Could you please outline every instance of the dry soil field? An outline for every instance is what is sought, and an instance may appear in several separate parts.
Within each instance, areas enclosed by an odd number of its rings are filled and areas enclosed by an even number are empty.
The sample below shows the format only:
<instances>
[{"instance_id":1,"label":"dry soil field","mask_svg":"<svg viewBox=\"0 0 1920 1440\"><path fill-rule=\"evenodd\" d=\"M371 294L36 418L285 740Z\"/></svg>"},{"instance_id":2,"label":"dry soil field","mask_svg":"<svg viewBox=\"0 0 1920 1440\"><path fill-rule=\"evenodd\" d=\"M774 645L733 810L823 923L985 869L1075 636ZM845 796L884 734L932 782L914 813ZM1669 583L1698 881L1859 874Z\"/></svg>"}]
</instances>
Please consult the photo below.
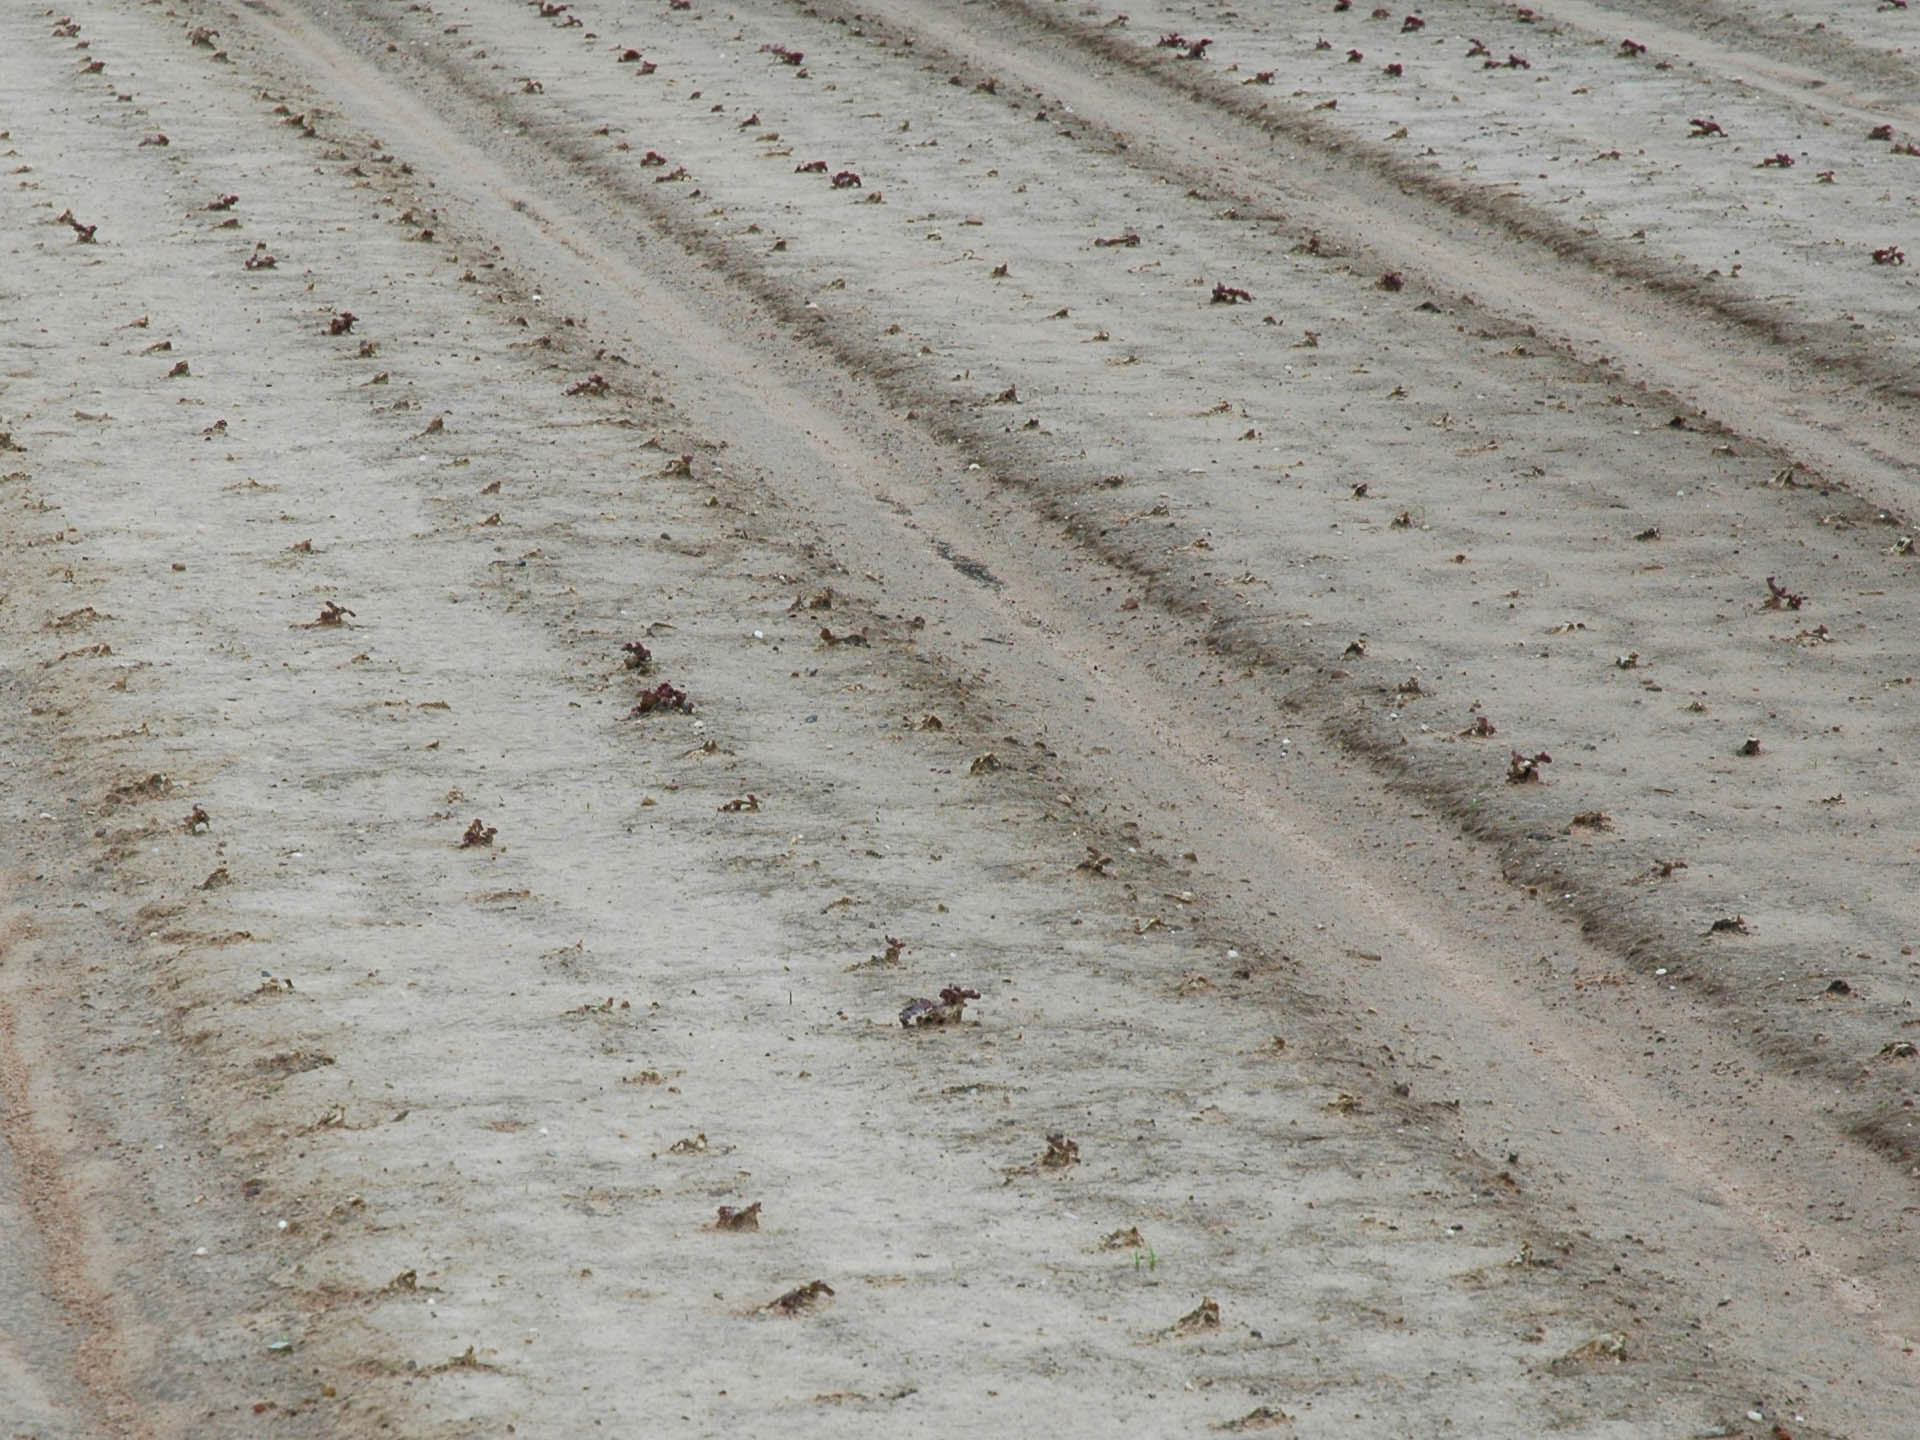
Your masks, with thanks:
<instances>
[{"instance_id":1,"label":"dry soil field","mask_svg":"<svg viewBox=\"0 0 1920 1440\"><path fill-rule=\"evenodd\" d=\"M19 0L0 12L0 1435L16 1437L890 1436L1909 1437L1920 1431L1920 722L1920 264L1920 23L1903 4L1708 0L1149 5L919 0Z\"/></svg>"}]
</instances>

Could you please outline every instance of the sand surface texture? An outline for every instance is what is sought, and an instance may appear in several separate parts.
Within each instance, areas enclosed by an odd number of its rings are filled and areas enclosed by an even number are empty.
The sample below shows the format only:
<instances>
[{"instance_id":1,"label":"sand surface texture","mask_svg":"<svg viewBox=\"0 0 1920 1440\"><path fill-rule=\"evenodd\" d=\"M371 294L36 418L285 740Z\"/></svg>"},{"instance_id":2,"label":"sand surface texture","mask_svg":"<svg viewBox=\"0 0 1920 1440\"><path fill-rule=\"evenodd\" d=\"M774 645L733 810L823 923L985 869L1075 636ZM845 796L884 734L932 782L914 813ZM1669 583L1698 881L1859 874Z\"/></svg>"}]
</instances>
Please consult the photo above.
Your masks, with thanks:
<instances>
[{"instance_id":1,"label":"sand surface texture","mask_svg":"<svg viewBox=\"0 0 1920 1440\"><path fill-rule=\"evenodd\" d=\"M0 6L0 1437L712 1436L1903 1437L1920 1414L1920 1010L1920 554L1920 269L1920 24L1903 5L1657 2L1104 8L1046 0L234 0Z\"/></svg>"}]
</instances>

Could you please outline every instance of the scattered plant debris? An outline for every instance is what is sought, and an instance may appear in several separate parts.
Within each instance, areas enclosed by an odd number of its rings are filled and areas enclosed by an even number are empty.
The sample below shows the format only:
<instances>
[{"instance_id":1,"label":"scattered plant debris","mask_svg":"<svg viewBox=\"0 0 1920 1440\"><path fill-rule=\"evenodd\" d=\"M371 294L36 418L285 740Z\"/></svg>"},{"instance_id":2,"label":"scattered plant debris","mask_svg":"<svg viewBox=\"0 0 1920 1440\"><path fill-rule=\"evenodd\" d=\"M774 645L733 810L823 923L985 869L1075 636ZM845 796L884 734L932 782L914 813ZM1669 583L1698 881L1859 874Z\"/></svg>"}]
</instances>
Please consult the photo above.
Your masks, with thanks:
<instances>
[{"instance_id":1,"label":"scattered plant debris","mask_svg":"<svg viewBox=\"0 0 1920 1440\"><path fill-rule=\"evenodd\" d=\"M187 833L197 835L207 833L211 827L210 815L200 804L195 804L183 821L182 827Z\"/></svg>"},{"instance_id":2,"label":"scattered plant debris","mask_svg":"<svg viewBox=\"0 0 1920 1440\"><path fill-rule=\"evenodd\" d=\"M1689 121L1691 132L1689 138L1704 138L1716 136L1724 137L1727 133L1721 124L1714 119L1696 117Z\"/></svg>"},{"instance_id":3,"label":"scattered plant debris","mask_svg":"<svg viewBox=\"0 0 1920 1440\"><path fill-rule=\"evenodd\" d=\"M343 310L331 317L328 324L328 335L333 336L339 336L351 333L358 318L353 312Z\"/></svg>"},{"instance_id":4,"label":"scattered plant debris","mask_svg":"<svg viewBox=\"0 0 1920 1440\"><path fill-rule=\"evenodd\" d=\"M485 826L480 818L475 818L467 828L459 842L459 848L491 847L497 834L497 827Z\"/></svg>"},{"instance_id":5,"label":"scattered plant debris","mask_svg":"<svg viewBox=\"0 0 1920 1440\"><path fill-rule=\"evenodd\" d=\"M1497 726L1485 714L1475 716L1473 722L1459 732L1462 737L1481 738L1489 737L1497 733Z\"/></svg>"},{"instance_id":6,"label":"scattered plant debris","mask_svg":"<svg viewBox=\"0 0 1920 1440\"><path fill-rule=\"evenodd\" d=\"M1138 1227L1131 1226L1124 1229L1117 1229L1102 1237L1099 1245L1102 1250L1146 1249L1147 1242Z\"/></svg>"},{"instance_id":7,"label":"scattered plant debris","mask_svg":"<svg viewBox=\"0 0 1920 1440\"><path fill-rule=\"evenodd\" d=\"M1220 1310L1216 1300L1204 1297L1196 1308L1176 1321L1165 1333L1172 1338L1185 1338L1218 1331L1221 1326Z\"/></svg>"},{"instance_id":8,"label":"scattered plant debris","mask_svg":"<svg viewBox=\"0 0 1920 1440\"><path fill-rule=\"evenodd\" d=\"M969 767L969 775L977 776L993 772L1002 769L1002 764L993 752L988 752L973 759Z\"/></svg>"},{"instance_id":9,"label":"scattered plant debris","mask_svg":"<svg viewBox=\"0 0 1920 1440\"><path fill-rule=\"evenodd\" d=\"M1570 828L1581 828L1599 831L1612 830L1614 820L1604 811L1590 810L1577 813L1569 820Z\"/></svg>"},{"instance_id":10,"label":"scattered plant debris","mask_svg":"<svg viewBox=\"0 0 1920 1440\"><path fill-rule=\"evenodd\" d=\"M870 642L865 631L836 634L828 627L822 627L819 632L819 639L829 647L843 646L866 647Z\"/></svg>"},{"instance_id":11,"label":"scattered plant debris","mask_svg":"<svg viewBox=\"0 0 1920 1440\"><path fill-rule=\"evenodd\" d=\"M949 986L941 989L939 1001L922 998L911 1000L900 1012L899 1019L903 1028L921 1028L946 1026L956 1024L962 1020L967 1000L981 998L980 992L969 988Z\"/></svg>"},{"instance_id":12,"label":"scattered plant debris","mask_svg":"<svg viewBox=\"0 0 1920 1440\"><path fill-rule=\"evenodd\" d=\"M746 813L759 812L761 805L756 794L750 794L727 801L718 807L719 813Z\"/></svg>"},{"instance_id":13,"label":"scattered plant debris","mask_svg":"<svg viewBox=\"0 0 1920 1440\"><path fill-rule=\"evenodd\" d=\"M832 188L837 189L862 188L862 179L857 173L850 170L843 170L832 175L831 180Z\"/></svg>"},{"instance_id":14,"label":"scattered plant debris","mask_svg":"<svg viewBox=\"0 0 1920 1440\"><path fill-rule=\"evenodd\" d=\"M1087 855L1075 865L1075 870L1103 877L1110 876L1114 857L1101 851L1096 846L1087 846Z\"/></svg>"},{"instance_id":15,"label":"scattered plant debris","mask_svg":"<svg viewBox=\"0 0 1920 1440\"><path fill-rule=\"evenodd\" d=\"M566 396L601 396L608 393L610 385L605 376L598 372L594 372L584 379L567 388L565 392Z\"/></svg>"},{"instance_id":16,"label":"scattered plant debris","mask_svg":"<svg viewBox=\"0 0 1920 1440\"><path fill-rule=\"evenodd\" d=\"M1277 1406L1260 1405L1256 1407L1243 1416L1217 1424L1214 1428L1225 1433L1250 1433L1259 1431L1292 1428L1295 1419Z\"/></svg>"},{"instance_id":17,"label":"scattered plant debris","mask_svg":"<svg viewBox=\"0 0 1920 1440\"><path fill-rule=\"evenodd\" d=\"M1108 248L1117 247L1134 248L1139 246L1142 238L1136 233L1128 231L1117 236L1107 237L1096 237L1093 243L1096 248Z\"/></svg>"},{"instance_id":18,"label":"scattered plant debris","mask_svg":"<svg viewBox=\"0 0 1920 1440\"><path fill-rule=\"evenodd\" d=\"M1216 282L1212 290L1210 304L1234 304L1252 301L1254 297L1244 288L1229 286L1222 282Z\"/></svg>"},{"instance_id":19,"label":"scattered plant debris","mask_svg":"<svg viewBox=\"0 0 1920 1440\"><path fill-rule=\"evenodd\" d=\"M1728 934L1746 935L1750 933L1749 926L1743 916L1737 915L1721 916L1712 921L1706 932L1707 935Z\"/></svg>"},{"instance_id":20,"label":"scattered plant debris","mask_svg":"<svg viewBox=\"0 0 1920 1440\"><path fill-rule=\"evenodd\" d=\"M650 670L653 658L650 648L643 641L635 640L624 643L621 648L626 655L625 666L628 670L645 673Z\"/></svg>"},{"instance_id":21,"label":"scattered plant debris","mask_svg":"<svg viewBox=\"0 0 1920 1440\"><path fill-rule=\"evenodd\" d=\"M1875 249L1871 253L1872 262L1877 265L1900 266L1906 264L1906 256L1903 250L1894 244Z\"/></svg>"},{"instance_id":22,"label":"scattered plant debris","mask_svg":"<svg viewBox=\"0 0 1920 1440\"><path fill-rule=\"evenodd\" d=\"M1766 580L1769 592L1763 608L1800 610L1809 597L1805 593L1792 592L1778 583L1775 577L1769 575Z\"/></svg>"}]
</instances>

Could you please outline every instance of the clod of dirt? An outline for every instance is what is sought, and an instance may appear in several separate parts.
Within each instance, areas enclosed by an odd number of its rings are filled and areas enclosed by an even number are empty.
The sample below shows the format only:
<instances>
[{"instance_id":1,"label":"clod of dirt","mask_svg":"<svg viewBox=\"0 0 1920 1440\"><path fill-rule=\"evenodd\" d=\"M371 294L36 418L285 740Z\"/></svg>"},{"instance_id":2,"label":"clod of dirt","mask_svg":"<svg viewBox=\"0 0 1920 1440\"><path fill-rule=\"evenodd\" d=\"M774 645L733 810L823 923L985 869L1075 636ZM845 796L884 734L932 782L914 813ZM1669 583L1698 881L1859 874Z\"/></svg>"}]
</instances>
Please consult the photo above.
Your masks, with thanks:
<instances>
[{"instance_id":1,"label":"clod of dirt","mask_svg":"<svg viewBox=\"0 0 1920 1440\"><path fill-rule=\"evenodd\" d=\"M869 639L865 631L837 634L827 627L822 627L819 633L820 640L829 647L842 646L864 647L869 645Z\"/></svg>"},{"instance_id":2,"label":"clod of dirt","mask_svg":"<svg viewBox=\"0 0 1920 1440\"><path fill-rule=\"evenodd\" d=\"M1506 778L1508 784L1538 783L1541 778L1539 770L1540 765L1552 763L1552 757L1544 751L1528 756L1516 751L1510 752L1510 760Z\"/></svg>"},{"instance_id":3,"label":"clod of dirt","mask_svg":"<svg viewBox=\"0 0 1920 1440\"><path fill-rule=\"evenodd\" d=\"M1131 1249L1146 1249L1146 1241L1139 1228L1130 1226L1123 1229L1118 1229L1102 1237L1098 1248L1108 1251Z\"/></svg>"},{"instance_id":4,"label":"clod of dirt","mask_svg":"<svg viewBox=\"0 0 1920 1440\"><path fill-rule=\"evenodd\" d=\"M1368 642L1367 637L1361 636L1350 642L1342 652L1342 658L1364 658L1368 652Z\"/></svg>"},{"instance_id":5,"label":"clod of dirt","mask_svg":"<svg viewBox=\"0 0 1920 1440\"><path fill-rule=\"evenodd\" d=\"M329 321L327 333L331 336L342 336L350 333L357 322L358 317L352 312L343 310L335 314Z\"/></svg>"},{"instance_id":6,"label":"clod of dirt","mask_svg":"<svg viewBox=\"0 0 1920 1440\"><path fill-rule=\"evenodd\" d=\"M1078 1164L1080 1159L1080 1146L1062 1132L1054 1132L1046 1137L1047 1149L1036 1162L1041 1169L1064 1169Z\"/></svg>"},{"instance_id":7,"label":"clod of dirt","mask_svg":"<svg viewBox=\"0 0 1920 1440\"><path fill-rule=\"evenodd\" d=\"M1842 978L1837 978L1829 983L1824 993L1836 996L1846 996L1853 994L1853 988L1848 981Z\"/></svg>"},{"instance_id":8,"label":"clod of dirt","mask_svg":"<svg viewBox=\"0 0 1920 1440\"><path fill-rule=\"evenodd\" d=\"M761 805L756 795L750 794L727 801L718 807L719 813L748 813L760 811Z\"/></svg>"},{"instance_id":9,"label":"clod of dirt","mask_svg":"<svg viewBox=\"0 0 1920 1440\"><path fill-rule=\"evenodd\" d=\"M1613 825L1612 818L1603 811L1590 810L1577 813L1569 821L1570 828L1579 828L1599 831L1610 830Z\"/></svg>"},{"instance_id":10,"label":"clod of dirt","mask_svg":"<svg viewBox=\"0 0 1920 1440\"><path fill-rule=\"evenodd\" d=\"M1721 916L1713 921L1705 932L1707 935L1730 934L1745 935L1751 933L1748 925L1743 916L1737 915Z\"/></svg>"},{"instance_id":11,"label":"clod of dirt","mask_svg":"<svg viewBox=\"0 0 1920 1440\"><path fill-rule=\"evenodd\" d=\"M1757 756L1762 753L1762 744L1757 736L1748 736L1740 746L1737 753L1742 756L1747 757Z\"/></svg>"},{"instance_id":12,"label":"clod of dirt","mask_svg":"<svg viewBox=\"0 0 1920 1440\"><path fill-rule=\"evenodd\" d=\"M565 394L570 397L585 396L601 396L609 392L610 384L602 373L594 372L584 379L567 388Z\"/></svg>"},{"instance_id":13,"label":"clod of dirt","mask_svg":"<svg viewBox=\"0 0 1920 1440\"><path fill-rule=\"evenodd\" d=\"M190 375L190 365L187 360L183 359L174 363L167 373L167 378L184 378Z\"/></svg>"},{"instance_id":14,"label":"clod of dirt","mask_svg":"<svg viewBox=\"0 0 1920 1440\"><path fill-rule=\"evenodd\" d=\"M941 989L939 1001L922 998L911 1000L899 1013L901 1027L910 1029L948 1026L961 1023L967 1000L981 998L980 992L969 988L950 986Z\"/></svg>"},{"instance_id":15,"label":"clod of dirt","mask_svg":"<svg viewBox=\"0 0 1920 1440\"><path fill-rule=\"evenodd\" d=\"M197 835L208 833L211 825L210 817L202 806L196 803L181 824L186 833Z\"/></svg>"},{"instance_id":16,"label":"clod of dirt","mask_svg":"<svg viewBox=\"0 0 1920 1440\"><path fill-rule=\"evenodd\" d=\"M766 1310L789 1316L796 1315L812 1307L824 1297L833 1297L836 1292L823 1281L816 1280L785 1293L762 1307Z\"/></svg>"},{"instance_id":17,"label":"clod of dirt","mask_svg":"<svg viewBox=\"0 0 1920 1440\"><path fill-rule=\"evenodd\" d=\"M694 712L694 706L685 691L677 688L668 682L663 681L651 690L643 692L634 706L629 712L629 718L639 717L659 711L670 710L690 714Z\"/></svg>"},{"instance_id":18,"label":"clod of dirt","mask_svg":"<svg viewBox=\"0 0 1920 1440\"><path fill-rule=\"evenodd\" d=\"M1220 1310L1217 1302L1210 1298L1203 1298L1196 1308L1176 1321L1165 1333L1172 1338L1186 1338L1218 1331L1221 1326Z\"/></svg>"},{"instance_id":19,"label":"clod of dirt","mask_svg":"<svg viewBox=\"0 0 1920 1440\"><path fill-rule=\"evenodd\" d=\"M467 828L459 842L459 848L490 847L497 834L497 827L485 826L480 818L475 818Z\"/></svg>"},{"instance_id":20,"label":"clod of dirt","mask_svg":"<svg viewBox=\"0 0 1920 1440\"><path fill-rule=\"evenodd\" d=\"M716 1220L713 1227L717 1231L729 1231L738 1232L758 1230L762 1203L757 1201L743 1208L724 1205L718 1207Z\"/></svg>"},{"instance_id":21,"label":"clod of dirt","mask_svg":"<svg viewBox=\"0 0 1920 1440\"><path fill-rule=\"evenodd\" d=\"M993 752L988 752L973 759L969 767L969 775L977 776L997 771L1004 767Z\"/></svg>"},{"instance_id":22,"label":"clod of dirt","mask_svg":"<svg viewBox=\"0 0 1920 1440\"><path fill-rule=\"evenodd\" d=\"M667 477L690 477L692 472L693 455L689 454L682 454L669 460L661 469L660 474Z\"/></svg>"}]
</instances>

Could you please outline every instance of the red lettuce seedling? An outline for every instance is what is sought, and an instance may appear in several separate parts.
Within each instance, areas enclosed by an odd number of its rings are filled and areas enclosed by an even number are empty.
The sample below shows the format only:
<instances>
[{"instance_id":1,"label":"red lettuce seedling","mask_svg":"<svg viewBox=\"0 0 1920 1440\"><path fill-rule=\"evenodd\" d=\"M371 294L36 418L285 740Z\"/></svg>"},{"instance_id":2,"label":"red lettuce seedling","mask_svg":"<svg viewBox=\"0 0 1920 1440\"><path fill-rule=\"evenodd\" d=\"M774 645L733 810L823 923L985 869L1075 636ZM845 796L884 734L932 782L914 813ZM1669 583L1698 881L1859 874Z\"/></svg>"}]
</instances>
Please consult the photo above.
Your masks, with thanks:
<instances>
[{"instance_id":1,"label":"red lettuce seedling","mask_svg":"<svg viewBox=\"0 0 1920 1440\"><path fill-rule=\"evenodd\" d=\"M1544 751L1528 756L1512 750L1507 777L1508 784L1537 783L1540 779L1539 766L1552 763L1552 757Z\"/></svg>"},{"instance_id":2,"label":"red lettuce seedling","mask_svg":"<svg viewBox=\"0 0 1920 1440\"><path fill-rule=\"evenodd\" d=\"M1765 579L1770 593L1764 603L1764 608L1800 610L1809 597L1803 593L1791 592L1777 582L1776 577L1769 576Z\"/></svg>"}]
</instances>

